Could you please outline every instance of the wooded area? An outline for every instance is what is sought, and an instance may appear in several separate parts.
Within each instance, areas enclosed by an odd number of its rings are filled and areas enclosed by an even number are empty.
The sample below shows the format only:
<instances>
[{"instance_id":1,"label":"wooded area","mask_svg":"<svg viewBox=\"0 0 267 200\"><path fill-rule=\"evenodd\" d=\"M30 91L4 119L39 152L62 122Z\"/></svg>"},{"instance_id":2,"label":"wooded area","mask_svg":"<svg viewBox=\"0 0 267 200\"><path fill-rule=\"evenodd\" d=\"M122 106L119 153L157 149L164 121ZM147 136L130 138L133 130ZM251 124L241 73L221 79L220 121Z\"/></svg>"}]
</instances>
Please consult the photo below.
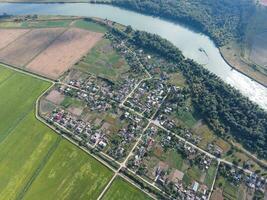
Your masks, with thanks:
<instances>
[{"instance_id":1,"label":"wooded area","mask_svg":"<svg viewBox=\"0 0 267 200\"><path fill-rule=\"evenodd\" d=\"M162 17L174 21L183 22L206 33L213 38L217 45L221 46L233 39L238 40L242 40L245 34L245 30L249 21L248 19L252 16L255 11L256 7L252 0L239 0L237 1L229 0L158 0L111 0L112 4L147 14Z\"/></svg>"}]
</instances>

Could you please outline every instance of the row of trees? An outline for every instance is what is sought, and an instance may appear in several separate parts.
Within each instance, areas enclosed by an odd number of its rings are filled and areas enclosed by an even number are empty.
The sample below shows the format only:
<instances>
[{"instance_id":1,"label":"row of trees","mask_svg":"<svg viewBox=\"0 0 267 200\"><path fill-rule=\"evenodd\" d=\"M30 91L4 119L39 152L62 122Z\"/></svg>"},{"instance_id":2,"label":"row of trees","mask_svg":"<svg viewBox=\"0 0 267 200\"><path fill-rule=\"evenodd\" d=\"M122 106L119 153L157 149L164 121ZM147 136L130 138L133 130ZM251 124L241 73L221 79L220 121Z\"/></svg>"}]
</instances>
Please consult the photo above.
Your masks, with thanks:
<instances>
[{"instance_id":1,"label":"row of trees","mask_svg":"<svg viewBox=\"0 0 267 200\"><path fill-rule=\"evenodd\" d=\"M242 40L244 36L245 30L250 18L256 10L256 6L253 0L112 0L111 3L117 6L156 16L159 16L171 20L185 23L210 35L218 45L222 45L233 39Z\"/></svg>"},{"instance_id":2,"label":"row of trees","mask_svg":"<svg viewBox=\"0 0 267 200\"><path fill-rule=\"evenodd\" d=\"M178 49L168 41L156 35L140 31L134 31L128 41L137 46L145 49L166 58L171 62L174 62L178 70L182 72L185 77L189 87L193 102L194 107L201 113L205 120L214 130L214 131L222 136L227 137L232 136L248 150L256 153L260 156L266 159L267 157L267 113L260 108L245 97L238 91L229 85L225 83L215 75L211 73L200 65L189 59L185 59L180 50Z\"/></svg>"}]
</instances>

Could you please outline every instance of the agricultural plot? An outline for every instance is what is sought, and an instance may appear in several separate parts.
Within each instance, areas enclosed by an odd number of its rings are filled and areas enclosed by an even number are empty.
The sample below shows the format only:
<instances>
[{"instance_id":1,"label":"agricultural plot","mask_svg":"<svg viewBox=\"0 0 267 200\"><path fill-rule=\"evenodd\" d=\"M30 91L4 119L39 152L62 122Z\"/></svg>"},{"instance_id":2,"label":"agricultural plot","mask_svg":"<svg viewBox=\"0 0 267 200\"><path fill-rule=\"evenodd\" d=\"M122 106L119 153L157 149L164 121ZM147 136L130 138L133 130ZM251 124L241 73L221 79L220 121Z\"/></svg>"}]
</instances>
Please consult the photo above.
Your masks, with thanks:
<instances>
[{"instance_id":1,"label":"agricultural plot","mask_svg":"<svg viewBox=\"0 0 267 200\"><path fill-rule=\"evenodd\" d=\"M203 196L208 195L210 188L215 177L217 165L215 160L212 159L205 155L203 155L191 146L178 139L164 131L154 126L150 126L146 131L141 143L135 152L135 154L128 163L127 166L134 170L138 174L142 176L151 182L155 182L158 186L163 188L168 193L172 191L181 192L185 195L197 196L199 195ZM184 193L184 190L189 191Z\"/></svg>"},{"instance_id":2,"label":"agricultural plot","mask_svg":"<svg viewBox=\"0 0 267 200\"><path fill-rule=\"evenodd\" d=\"M27 193L24 199L28 200L43 199L64 199L95 200L99 195L112 176L112 172L107 168L94 159L78 149L74 145L70 145L67 141L61 141L58 147L47 163L44 168L34 182Z\"/></svg>"},{"instance_id":3,"label":"agricultural plot","mask_svg":"<svg viewBox=\"0 0 267 200\"><path fill-rule=\"evenodd\" d=\"M98 43L75 67L76 68L82 71L93 74L100 77L108 79L111 81L115 82L121 79L121 77L124 73L128 72L130 68L124 58L117 53L112 46L111 42L107 39L104 39Z\"/></svg>"},{"instance_id":4,"label":"agricultural plot","mask_svg":"<svg viewBox=\"0 0 267 200\"><path fill-rule=\"evenodd\" d=\"M65 199L72 199L78 195L82 198L87 198L88 190L98 195L104 186L112 175L110 171L68 142L64 141L51 130L40 122L36 120L34 113L35 102L37 98L49 85L49 83L12 71L0 66L0 105L1 109L0 116L1 120L0 129L1 134L0 147L1 148L0 157L1 162L0 167L0 200L22 198L26 195L28 199L44 198L45 199L56 199L59 195L57 190L64 183L65 193L62 193ZM80 184L87 185L86 190L81 190ZM93 187L94 182L101 185L99 188ZM73 171L78 172L73 177ZM64 182L65 177L68 181ZM43 175L39 178L39 174ZM50 177L44 179L45 176ZM53 177L57 177L56 181ZM26 193L30 190L30 194Z\"/></svg>"},{"instance_id":5,"label":"agricultural plot","mask_svg":"<svg viewBox=\"0 0 267 200\"><path fill-rule=\"evenodd\" d=\"M18 30L12 29L14 30L6 29L0 29L0 35L1 39L0 44L0 49L4 48L5 47L16 39L20 36L28 32L30 30L24 29L16 29Z\"/></svg>"},{"instance_id":6,"label":"agricultural plot","mask_svg":"<svg viewBox=\"0 0 267 200\"><path fill-rule=\"evenodd\" d=\"M26 68L34 72L51 78L56 79L64 72L68 69L76 62L86 53L102 38L102 34L90 32L88 31L75 28L70 28L56 39L50 46L39 55L30 63L28 64Z\"/></svg>"},{"instance_id":7,"label":"agricultural plot","mask_svg":"<svg viewBox=\"0 0 267 200\"><path fill-rule=\"evenodd\" d=\"M23 67L29 62L36 56L49 46L51 42L55 40L57 36L65 30L61 28L48 28L46 29L34 29L23 35L24 36L17 39L17 40L0 51L0 60L5 63L20 67Z\"/></svg>"},{"instance_id":8,"label":"agricultural plot","mask_svg":"<svg viewBox=\"0 0 267 200\"><path fill-rule=\"evenodd\" d=\"M104 200L119 200L117 199L124 200L147 200L152 199L140 190L135 187L129 183L128 183L121 178L119 177L117 177L113 182L111 186L104 196L103 199Z\"/></svg>"}]
</instances>

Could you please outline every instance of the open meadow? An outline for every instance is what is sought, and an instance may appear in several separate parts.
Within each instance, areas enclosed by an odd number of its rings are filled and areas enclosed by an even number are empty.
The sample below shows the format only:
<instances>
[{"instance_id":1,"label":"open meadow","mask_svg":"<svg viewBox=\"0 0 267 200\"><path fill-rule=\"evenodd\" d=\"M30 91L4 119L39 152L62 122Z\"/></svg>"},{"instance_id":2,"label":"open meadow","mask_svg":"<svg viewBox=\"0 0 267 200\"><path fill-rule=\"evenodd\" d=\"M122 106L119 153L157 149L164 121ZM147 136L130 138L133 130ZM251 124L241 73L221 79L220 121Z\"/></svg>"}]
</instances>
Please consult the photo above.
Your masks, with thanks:
<instances>
[{"instance_id":1,"label":"open meadow","mask_svg":"<svg viewBox=\"0 0 267 200\"><path fill-rule=\"evenodd\" d=\"M50 83L7 69L0 65L0 105L1 109L0 116L1 121L0 130L0 158L1 162L0 169L0 200L13 199L27 197L27 199L36 199L36 197L46 199L59 199L57 198L72 199L78 196L82 199L88 199L88 196L93 197L101 192L103 188L107 183L112 175L112 172L91 157L63 139L36 119L34 113L35 102L38 96L49 87ZM57 192L63 186L62 193Z\"/></svg>"}]
</instances>

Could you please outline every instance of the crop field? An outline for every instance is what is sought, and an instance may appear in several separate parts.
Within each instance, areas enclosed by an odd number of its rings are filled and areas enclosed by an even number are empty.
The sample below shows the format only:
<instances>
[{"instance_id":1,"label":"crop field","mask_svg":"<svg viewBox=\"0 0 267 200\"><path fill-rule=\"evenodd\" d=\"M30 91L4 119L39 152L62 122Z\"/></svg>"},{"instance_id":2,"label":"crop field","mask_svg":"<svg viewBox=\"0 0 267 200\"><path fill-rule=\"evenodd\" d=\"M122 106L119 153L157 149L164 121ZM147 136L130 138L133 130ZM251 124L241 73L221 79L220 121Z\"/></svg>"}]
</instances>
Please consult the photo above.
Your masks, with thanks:
<instances>
[{"instance_id":1,"label":"crop field","mask_svg":"<svg viewBox=\"0 0 267 200\"><path fill-rule=\"evenodd\" d=\"M20 36L28 32L30 30L24 29L11 30L7 29L0 29L0 34L1 38L0 43L0 49L4 48L5 47Z\"/></svg>"},{"instance_id":2,"label":"crop field","mask_svg":"<svg viewBox=\"0 0 267 200\"><path fill-rule=\"evenodd\" d=\"M129 69L129 67L125 60L115 51L111 45L110 41L106 39L104 39L98 43L89 53L86 57L82 59L76 67L81 70L95 75L104 78L106 78L112 81L118 81L123 73L126 73Z\"/></svg>"},{"instance_id":3,"label":"crop field","mask_svg":"<svg viewBox=\"0 0 267 200\"><path fill-rule=\"evenodd\" d=\"M70 28L56 39L53 43L33 60L33 61L28 64L26 68L36 73L56 79L64 72L68 69L93 47L102 37L102 34L75 28Z\"/></svg>"},{"instance_id":4,"label":"crop field","mask_svg":"<svg viewBox=\"0 0 267 200\"><path fill-rule=\"evenodd\" d=\"M80 199L95 200L99 195L104 188L107 183L112 176L112 172L108 170L105 166L101 165L95 160L84 152L80 152L75 146L71 145L66 141L61 141L58 147L40 174L32 185L25 197L26 200L45 199Z\"/></svg>"},{"instance_id":5,"label":"crop field","mask_svg":"<svg viewBox=\"0 0 267 200\"><path fill-rule=\"evenodd\" d=\"M22 37L18 38L17 40L0 51L0 60L6 63L17 66L22 67L28 63L29 62L37 55L46 48L48 47L48 45L65 29L59 28L48 28L46 29L37 29L30 31Z\"/></svg>"},{"instance_id":6,"label":"crop field","mask_svg":"<svg viewBox=\"0 0 267 200\"><path fill-rule=\"evenodd\" d=\"M82 198L85 198L92 193L99 194L104 186L112 175L110 171L99 163L60 137L36 119L34 113L34 108L36 99L44 90L48 88L49 83L31 77L5 68L0 65L0 105L1 109L0 116L1 120L0 129L1 136L0 143L0 158L1 162L0 169L0 200L21 198L26 195L27 199L34 199L43 197L45 199L57 199L58 196L67 199L72 199L78 195ZM58 194L57 188L64 187L63 193ZM85 190L81 189L80 184L87 185ZM94 184L102 185L97 188ZM44 179L45 175L50 178ZM55 181L52 177L57 177ZM64 178L68 179L65 183Z\"/></svg>"},{"instance_id":7,"label":"crop field","mask_svg":"<svg viewBox=\"0 0 267 200\"><path fill-rule=\"evenodd\" d=\"M117 177L114 181L109 189L105 195L104 194L103 200L119 200L117 199L124 200L147 200L151 199L150 197L137 188L136 188L129 183L128 183L121 178L119 177Z\"/></svg>"}]
</instances>

